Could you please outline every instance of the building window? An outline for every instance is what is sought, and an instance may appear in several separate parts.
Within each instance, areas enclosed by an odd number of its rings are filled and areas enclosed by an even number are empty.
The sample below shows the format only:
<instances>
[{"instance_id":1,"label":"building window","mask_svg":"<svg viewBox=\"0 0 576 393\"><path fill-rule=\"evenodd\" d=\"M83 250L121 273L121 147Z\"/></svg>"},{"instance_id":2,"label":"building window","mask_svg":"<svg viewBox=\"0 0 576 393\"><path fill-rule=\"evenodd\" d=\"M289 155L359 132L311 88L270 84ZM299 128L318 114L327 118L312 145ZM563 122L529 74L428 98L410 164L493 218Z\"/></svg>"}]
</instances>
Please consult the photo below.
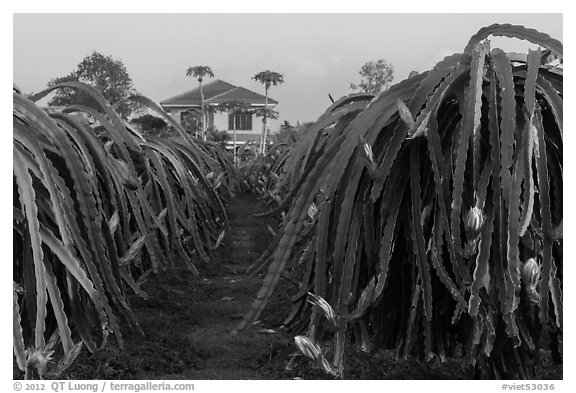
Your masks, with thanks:
<instances>
[{"instance_id":1,"label":"building window","mask_svg":"<svg viewBox=\"0 0 576 393\"><path fill-rule=\"evenodd\" d=\"M233 114L230 114L228 118L228 130L252 130L252 114L248 113L237 113Z\"/></svg>"}]
</instances>

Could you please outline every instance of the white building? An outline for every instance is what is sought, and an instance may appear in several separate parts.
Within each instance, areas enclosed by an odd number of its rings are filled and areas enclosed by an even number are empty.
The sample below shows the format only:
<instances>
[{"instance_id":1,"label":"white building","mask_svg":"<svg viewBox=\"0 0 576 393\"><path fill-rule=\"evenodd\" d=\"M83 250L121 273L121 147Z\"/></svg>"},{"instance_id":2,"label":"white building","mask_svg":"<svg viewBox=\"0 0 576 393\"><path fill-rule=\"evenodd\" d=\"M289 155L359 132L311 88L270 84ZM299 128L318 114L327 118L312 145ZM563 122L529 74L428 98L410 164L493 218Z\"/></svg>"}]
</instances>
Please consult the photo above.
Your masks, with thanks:
<instances>
[{"instance_id":1,"label":"white building","mask_svg":"<svg viewBox=\"0 0 576 393\"><path fill-rule=\"evenodd\" d=\"M240 103L250 109L265 108L265 96L244 88L217 79L203 85L204 102L205 108L217 109L231 103ZM225 131L232 135L236 130L236 139L238 144L243 144L249 141L258 142L262 129L262 122L252 113L237 113L233 114L225 111L207 111L207 128L212 127L219 131ZM200 110L201 104L201 99L199 87L159 102L162 108L181 124L182 118L187 112ZM268 108L272 109L279 103L275 100L268 97Z\"/></svg>"}]
</instances>

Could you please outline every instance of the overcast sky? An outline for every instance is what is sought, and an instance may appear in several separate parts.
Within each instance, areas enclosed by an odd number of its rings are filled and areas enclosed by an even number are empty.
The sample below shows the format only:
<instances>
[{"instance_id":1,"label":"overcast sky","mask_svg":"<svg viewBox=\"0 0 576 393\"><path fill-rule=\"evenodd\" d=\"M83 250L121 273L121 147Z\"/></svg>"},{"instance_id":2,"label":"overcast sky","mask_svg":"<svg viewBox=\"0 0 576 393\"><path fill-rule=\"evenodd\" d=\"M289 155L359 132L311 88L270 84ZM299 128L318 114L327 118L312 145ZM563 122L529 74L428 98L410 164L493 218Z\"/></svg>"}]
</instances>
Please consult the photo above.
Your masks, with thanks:
<instances>
[{"instance_id":1,"label":"overcast sky","mask_svg":"<svg viewBox=\"0 0 576 393\"><path fill-rule=\"evenodd\" d=\"M394 66L394 83L406 78L410 71L426 71L448 54L462 51L471 36L482 27L495 23L521 24L542 31L562 41L563 19L561 14L15 14L13 21L13 80L24 92L37 92L43 89L50 79L70 73L83 58L94 50L121 60L125 64L137 90L157 102L196 87L197 81L184 75L188 66L209 65L217 78L262 93L263 86L250 79L255 73L268 69L284 74L285 84L270 89L270 96L279 101L280 121L287 120L291 123L316 120L330 104L328 92L336 99L351 92L350 83L359 81L358 71L364 62L383 58ZM526 43L494 39L493 44L512 51L525 50Z\"/></svg>"}]
</instances>

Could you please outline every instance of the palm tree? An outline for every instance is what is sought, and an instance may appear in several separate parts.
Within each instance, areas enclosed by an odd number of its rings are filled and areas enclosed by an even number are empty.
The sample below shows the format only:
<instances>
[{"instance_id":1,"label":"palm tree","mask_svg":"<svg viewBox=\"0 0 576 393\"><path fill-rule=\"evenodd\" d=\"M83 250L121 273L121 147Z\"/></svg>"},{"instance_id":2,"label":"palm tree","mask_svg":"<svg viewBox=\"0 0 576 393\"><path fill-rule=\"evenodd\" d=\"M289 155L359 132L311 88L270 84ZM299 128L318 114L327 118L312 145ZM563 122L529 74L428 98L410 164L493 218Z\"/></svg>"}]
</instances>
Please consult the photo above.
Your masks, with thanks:
<instances>
[{"instance_id":1,"label":"palm tree","mask_svg":"<svg viewBox=\"0 0 576 393\"><path fill-rule=\"evenodd\" d=\"M271 86L276 86L284 82L283 75L273 71L267 70L262 72L257 73L252 79L261 82L265 87L265 104L263 120L263 127L260 144L260 153L264 154L265 150L266 134L267 115L268 103L268 91Z\"/></svg>"},{"instance_id":2,"label":"palm tree","mask_svg":"<svg viewBox=\"0 0 576 393\"><path fill-rule=\"evenodd\" d=\"M214 77L214 73L209 66L195 66L193 67L189 67L186 72L186 76L191 76L197 79L199 83L199 87L201 98L201 114L202 140L206 142L206 122L204 108L204 96L202 86L202 82L205 77Z\"/></svg>"}]
</instances>

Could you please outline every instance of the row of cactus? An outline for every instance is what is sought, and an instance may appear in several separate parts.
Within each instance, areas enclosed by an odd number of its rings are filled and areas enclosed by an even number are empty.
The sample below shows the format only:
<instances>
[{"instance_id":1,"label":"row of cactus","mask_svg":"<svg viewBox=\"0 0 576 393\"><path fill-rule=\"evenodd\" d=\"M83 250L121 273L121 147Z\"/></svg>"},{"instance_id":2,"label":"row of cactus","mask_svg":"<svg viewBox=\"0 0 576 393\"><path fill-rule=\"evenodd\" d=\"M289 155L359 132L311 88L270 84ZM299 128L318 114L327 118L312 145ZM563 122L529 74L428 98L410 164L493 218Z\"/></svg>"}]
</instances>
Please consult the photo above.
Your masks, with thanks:
<instances>
[{"instance_id":1,"label":"row of cactus","mask_svg":"<svg viewBox=\"0 0 576 393\"><path fill-rule=\"evenodd\" d=\"M16 362L27 378L56 377L73 362L84 345L92 353L106 344L109 334L122 346L121 323L141 332L127 299L128 290L146 298L140 286L148 277L180 261L194 271L208 259L210 250L218 245L227 226L227 219L223 199L229 192L227 180L233 169L231 157L214 146L192 141L182 128L153 103L143 97L131 98L156 110L181 133L181 138L167 139L144 137L128 126L96 90L79 82L65 82L32 96L25 96L15 87L13 95L13 162L14 166L13 231L14 252L13 265L13 346ZM60 88L80 89L92 95L100 105L100 109L76 105L58 109L38 107L35 103L51 91Z\"/></svg>"},{"instance_id":2,"label":"row of cactus","mask_svg":"<svg viewBox=\"0 0 576 393\"><path fill-rule=\"evenodd\" d=\"M301 351L333 375L344 376L345 350L353 344L364 350L393 349L398 357L417 357L424 360L464 355L481 378L528 378L536 376L541 352L549 350L558 358L563 325L562 286L563 91L562 44L548 35L520 26L494 25L479 30L462 52L446 57L430 70L402 81L375 97L364 94L348 96L333 104L289 151L275 189L288 187L274 212L284 212L283 225L259 263L268 263L268 271L252 307L234 330L235 335L252 324L267 305L282 274L300 283L300 293L295 296L293 310L284 323L297 334L296 343ZM526 54L506 53L490 46L489 35L524 39L541 47Z\"/></svg>"}]
</instances>

